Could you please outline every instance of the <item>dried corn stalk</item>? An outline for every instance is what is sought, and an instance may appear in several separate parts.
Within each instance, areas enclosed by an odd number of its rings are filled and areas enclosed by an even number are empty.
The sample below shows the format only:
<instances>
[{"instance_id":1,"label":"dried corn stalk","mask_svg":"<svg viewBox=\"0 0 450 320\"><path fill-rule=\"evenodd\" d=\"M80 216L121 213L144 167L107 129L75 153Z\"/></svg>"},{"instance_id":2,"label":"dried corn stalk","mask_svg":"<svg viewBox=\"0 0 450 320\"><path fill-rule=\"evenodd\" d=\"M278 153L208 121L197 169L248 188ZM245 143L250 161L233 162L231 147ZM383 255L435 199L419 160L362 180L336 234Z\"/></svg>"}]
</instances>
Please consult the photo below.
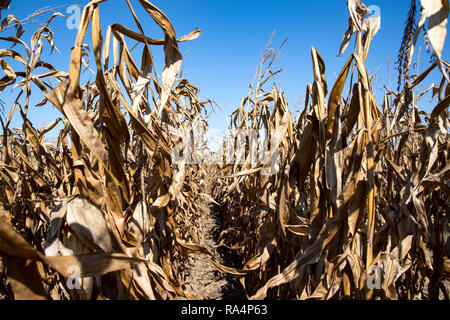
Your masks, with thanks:
<instances>
[{"instance_id":1,"label":"dried corn stalk","mask_svg":"<svg viewBox=\"0 0 450 320\"><path fill-rule=\"evenodd\" d=\"M148 1L139 0L140 5L164 32L164 40L146 36L131 4L127 1L138 31L116 23L101 31L101 0L94 0L84 7L76 41L71 53L69 73L57 70L49 63L41 61L41 52L46 44L55 49L50 23L58 14L54 15L25 43L19 19L9 16L1 26L16 26L16 36L0 36L15 46L0 50L0 64L5 75L0 81L0 90L16 86L17 97L2 125L0 171L0 271L6 274L8 286L0 284L1 294L20 299L164 299L197 298L184 291L178 265L188 253L212 253L204 247L198 219L212 200L219 203L223 218L219 246L236 252L243 262L236 268L221 264L212 256L212 262L220 271L239 277L249 299L449 299L449 218L449 120L450 88L447 76L450 65L442 59L444 16L428 30L439 59L421 74L416 74L400 93L386 91L382 106L377 105L365 61L369 53L371 41L379 29L379 19L370 17L367 7L360 0L348 0L349 26L340 49L341 56L355 35L355 51L348 57L330 92L325 75L325 63L317 50L312 48L313 83L307 85L304 111L294 120L284 94L274 85L267 91L268 83L279 74L270 70L274 57L262 57L267 69L259 68L256 83L231 117L230 134L217 157L219 164L207 163L205 140L188 155L173 157L183 145L183 135L198 135L208 127L206 116L208 101L200 101L196 87L178 76L182 59L177 43L193 40L201 34L198 29L178 39L169 18ZM37 130L27 116L31 96L37 92L45 95L39 106L51 102L58 110L58 118L46 127ZM81 68L89 52L84 40L89 31L91 35L96 72L96 83L80 83ZM158 45L164 46L165 66L159 84L150 49ZM448 1L422 1L423 14L417 27L423 28L423 18L436 19L435 11L438 2L448 11ZM444 74L439 86L432 84L422 93L414 91L438 65ZM435 106L430 115L419 109L419 101L432 89ZM62 123L56 144L46 143L45 135ZM22 129L9 128L14 112L23 119ZM126 42L137 42L142 53L139 61ZM12 66L11 59L22 66L16 70ZM267 49L268 56L279 52Z\"/></svg>"}]
</instances>

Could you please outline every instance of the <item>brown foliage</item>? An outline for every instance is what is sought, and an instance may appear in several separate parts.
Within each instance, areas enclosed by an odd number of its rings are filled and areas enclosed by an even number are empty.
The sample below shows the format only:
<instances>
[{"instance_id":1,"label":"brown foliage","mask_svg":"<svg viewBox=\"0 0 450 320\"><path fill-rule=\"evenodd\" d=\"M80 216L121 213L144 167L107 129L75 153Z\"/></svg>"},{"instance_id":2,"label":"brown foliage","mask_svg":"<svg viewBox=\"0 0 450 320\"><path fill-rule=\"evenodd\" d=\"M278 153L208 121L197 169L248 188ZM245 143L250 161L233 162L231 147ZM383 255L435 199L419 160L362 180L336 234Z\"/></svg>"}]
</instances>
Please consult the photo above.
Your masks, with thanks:
<instances>
[{"instance_id":1,"label":"brown foliage","mask_svg":"<svg viewBox=\"0 0 450 320\"><path fill-rule=\"evenodd\" d=\"M211 101L199 101L197 88L178 76L182 60L177 42L194 40L201 34L198 29L178 39L170 21L160 10L146 0L139 0L140 5L164 32L164 40L146 37L129 1L127 1L139 32L116 23L107 28L106 34L101 31L101 0L94 0L84 7L78 35L71 53L69 73L59 71L40 57L45 41L54 49L53 35L49 25L55 14L33 34L30 45L23 41L20 21L10 15L1 26L16 25L16 37L0 37L18 48L0 49L0 62L5 75L0 81L0 90L14 86L21 89L5 121L1 119L3 129L0 157L0 269L6 272L8 287L0 282L0 293L15 299L162 299L195 298L185 291L177 267L186 254L200 252L213 255L203 246L198 222L213 197L226 212L219 245L235 251L242 257L241 267L233 268L212 261L219 271L240 277L249 299L418 299L449 298L449 146L448 111L450 91L447 75L450 65L441 59L443 31L431 35L438 60L398 93L387 91L382 106L377 105L365 63L372 39L379 29L379 20L367 16L368 10L360 0L349 0L349 28L344 37L340 53L344 53L352 37L356 35L355 51L349 56L330 92L324 75L325 63L315 48L311 50L314 81L308 85L304 110L297 119L293 118L284 95L275 85L266 93L265 86L278 72L260 70L256 85L232 115L231 129L254 130L260 143L269 147L265 164L254 160L248 140L244 143L243 162L214 165L174 162L171 152L179 143L170 129L186 129L196 120L206 127L206 106ZM45 94L45 99L38 106L51 102L59 111L60 117L45 128L36 129L27 116L33 85ZM439 87L435 87L437 101L431 115L418 109L418 102L423 95L414 91L436 66L444 73ZM87 51L84 41L90 25L96 69L96 82L80 84L80 73ZM164 45L165 65L159 84L150 47ZM384 270L379 289L368 288L374 265ZM141 60L136 60L127 45L128 38L141 43ZM57 144L45 143L45 135L61 123ZM19 112L24 124L21 129L9 128L14 111ZM75 274L82 278L79 289L70 288L68 280ZM11 58L24 68L16 71L8 62ZM342 94L347 85L350 90L349 97ZM57 80L53 87L49 79Z\"/></svg>"}]
</instances>

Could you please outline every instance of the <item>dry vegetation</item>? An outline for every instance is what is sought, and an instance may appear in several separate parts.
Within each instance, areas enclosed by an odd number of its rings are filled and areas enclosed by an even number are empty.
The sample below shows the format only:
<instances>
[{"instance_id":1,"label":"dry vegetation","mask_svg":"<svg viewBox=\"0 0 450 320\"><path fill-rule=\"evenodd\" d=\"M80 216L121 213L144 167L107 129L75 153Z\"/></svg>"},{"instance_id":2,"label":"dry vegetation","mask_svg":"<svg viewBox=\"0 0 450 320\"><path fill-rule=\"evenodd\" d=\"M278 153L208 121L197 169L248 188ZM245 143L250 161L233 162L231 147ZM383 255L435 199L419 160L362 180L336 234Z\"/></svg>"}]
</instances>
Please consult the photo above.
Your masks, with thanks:
<instances>
[{"instance_id":1,"label":"dry vegetation","mask_svg":"<svg viewBox=\"0 0 450 320\"><path fill-rule=\"evenodd\" d=\"M56 13L34 33L29 44L22 40L23 29L19 20L11 15L2 21L2 44L10 42L12 46L0 49L0 63L5 76L0 80L0 91L15 86L17 97L1 121L3 129L0 157L0 239L1 271L0 298L35 299L194 299L198 297L187 291L180 275L180 266L186 257L198 254L209 255L214 266L221 272L238 278L249 299L448 299L450 292L449 116L450 90L448 77L450 66L441 56L446 33L445 25L448 14L448 0L412 1L410 19L420 9L420 20L409 19L399 57L400 91L386 90L383 105L377 105L365 63L372 40L379 28L379 18L370 16L367 7L358 0L348 0L350 20L340 51L342 56L353 38L355 46L330 91L325 76L325 63L316 49L311 49L313 82L307 86L304 111L294 120L283 93L275 86L265 89L276 74L269 69L277 51L267 50L255 85L232 116L231 129L254 130L260 143L269 143L268 164L254 161L248 139L244 143L242 161L220 165L174 161L170 154L181 142L172 130L188 128L195 121L206 127L210 101L200 101L196 87L179 77L182 59L177 42L194 40L201 34L198 29L178 39L172 24L160 10L145 0L138 0L139 4L164 32L164 40L146 38L131 3L127 1L138 31L114 23L102 34L100 19L101 0L93 0L84 8L78 33L71 55L69 73L56 70L50 63L40 60L43 47L55 48L50 24ZM218 203L221 231L218 246L233 252L242 261L233 267L206 247L200 224L202 215L209 214L212 202ZM27 117L31 97L36 91L44 93L45 99L34 108L50 103L57 108L60 117L47 127L36 129ZM410 76L409 70L418 36L422 31L434 61L423 73ZM97 79L94 83L80 84L80 73L88 53L84 40L87 32L91 32ZM164 45L165 67L161 77L156 74L150 49L156 45ZM417 88L436 67L442 72L442 81L420 93ZM384 272L380 289L370 289L366 286L374 266L380 266ZM434 107L430 115L419 109L421 100L428 91L432 92ZM44 136L59 123L63 123L56 144L47 143ZM71 289L66 279L78 271L82 279L80 289ZM23 121L22 129L10 128L13 113L19 113ZM139 41L142 55L131 53L126 41ZM3 36L12 26L17 31L15 36ZM14 70L7 60L14 60L22 66Z\"/></svg>"}]
</instances>

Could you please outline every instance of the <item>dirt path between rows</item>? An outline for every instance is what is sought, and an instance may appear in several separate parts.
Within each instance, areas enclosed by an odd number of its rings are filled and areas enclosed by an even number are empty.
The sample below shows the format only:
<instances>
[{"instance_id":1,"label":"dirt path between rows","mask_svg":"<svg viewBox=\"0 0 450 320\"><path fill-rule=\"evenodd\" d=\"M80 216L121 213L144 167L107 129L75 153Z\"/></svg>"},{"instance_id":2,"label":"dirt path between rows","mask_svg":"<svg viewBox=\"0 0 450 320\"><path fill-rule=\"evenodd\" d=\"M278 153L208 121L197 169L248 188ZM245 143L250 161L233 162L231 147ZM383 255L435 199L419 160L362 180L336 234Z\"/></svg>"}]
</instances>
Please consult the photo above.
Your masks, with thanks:
<instances>
[{"instance_id":1,"label":"dirt path between rows","mask_svg":"<svg viewBox=\"0 0 450 320\"><path fill-rule=\"evenodd\" d=\"M193 254L183 262L181 272L182 280L186 287L186 291L203 300L245 300L246 296L243 288L238 279L230 275L225 275L218 271L212 263L209 255L205 254ZM203 215L200 220L200 226L204 241L203 245L212 253L219 262L227 266L231 266L233 257L232 253L216 248L217 240L221 230L220 221L220 216L216 206L212 206L210 210Z\"/></svg>"}]
</instances>

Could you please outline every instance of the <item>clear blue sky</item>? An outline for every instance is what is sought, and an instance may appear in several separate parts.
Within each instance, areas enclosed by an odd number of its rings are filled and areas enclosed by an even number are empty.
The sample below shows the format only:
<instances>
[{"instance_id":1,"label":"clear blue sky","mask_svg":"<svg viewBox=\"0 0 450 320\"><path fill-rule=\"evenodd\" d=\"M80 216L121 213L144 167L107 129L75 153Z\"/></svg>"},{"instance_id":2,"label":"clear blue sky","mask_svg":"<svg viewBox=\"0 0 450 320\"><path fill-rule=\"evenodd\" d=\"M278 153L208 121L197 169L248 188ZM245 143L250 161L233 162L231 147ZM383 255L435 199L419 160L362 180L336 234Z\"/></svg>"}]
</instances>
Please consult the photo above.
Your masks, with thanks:
<instances>
[{"instance_id":1,"label":"clear blue sky","mask_svg":"<svg viewBox=\"0 0 450 320\"><path fill-rule=\"evenodd\" d=\"M285 69L278 78L292 108L299 97L304 98L306 85L313 79L310 50L313 45L322 56L326 64L326 77L330 89L352 50L351 46L343 57L336 57L342 37L348 26L348 13L345 0L305 1L231 0L227 1L211 0L153 0L154 4L160 8L172 22L179 37L198 27L202 30L202 35L195 41L180 44L180 51L185 54L184 65L184 76L201 89L201 98L211 98L221 106L218 116L211 119L210 127L224 129L226 125L225 118L240 104L242 97L248 94L248 84L252 82L261 54L272 32L277 31L272 47L278 47L284 39L289 38L282 50L283 56L274 67ZM381 89L384 84L396 89L396 79L394 65L401 41L405 21L408 11L409 0L363 0L366 5L378 5L381 10L381 28L372 43L367 65L370 74L377 74L376 88ZM54 52L50 58L44 55L43 59L52 63L60 70L68 71L70 51L76 36L76 30L68 30L65 18L57 18L53 26L56 30L56 45L61 53ZM132 29L137 30L124 0L110 0L100 5L101 20L104 34L108 25L117 22ZM42 0L38 1L12 0L10 8L2 13L3 18L10 13L22 18L40 8L65 4L85 4L89 1L75 0L64 0L60 1ZM57 110L48 105L39 109L31 108L29 115L36 127L49 123L59 115ZM143 25L146 35L153 38L163 38L163 33L142 9L137 0L131 1ZM153 51L160 74L163 64L162 47L158 46ZM422 49L421 70L428 66L429 58ZM9 101L10 90L6 89L0 96L3 101ZM388 57L390 60L391 79L387 73ZM448 59L448 49L444 48L443 58ZM21 122L18 118L12 126L21 126ZM421 107L429 111L431 107L426 104ZM87 71L85 78L94 77ZM34 30L35 26L28 25L27 29ZM439 74L434 74L433 78L438 79ZM420 38L419 45L424 44ZM67 13L63 7L62 13Z\"/></svg>"}]
</instances>

